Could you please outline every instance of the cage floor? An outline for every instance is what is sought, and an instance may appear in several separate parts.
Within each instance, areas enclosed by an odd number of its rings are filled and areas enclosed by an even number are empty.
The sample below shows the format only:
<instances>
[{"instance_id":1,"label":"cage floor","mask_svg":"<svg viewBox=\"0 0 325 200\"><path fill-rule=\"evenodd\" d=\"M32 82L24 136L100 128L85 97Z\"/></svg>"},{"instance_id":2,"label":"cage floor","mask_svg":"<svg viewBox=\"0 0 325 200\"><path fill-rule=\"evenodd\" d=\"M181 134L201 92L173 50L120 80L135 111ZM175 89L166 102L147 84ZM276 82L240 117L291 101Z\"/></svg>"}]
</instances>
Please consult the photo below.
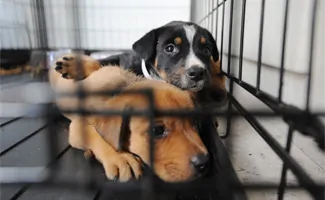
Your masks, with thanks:
<instances>
[{"instance_id":1,"label":"cage floor","mask_svg":"<svg viewBox=\"0 0 325 200\"><path fill-rule=\"evenodd\" d=\"M229 137L223 141L230 156L230 159L240 180L243 184L255 182L260 183L273 183L278 185L281 179L282 161L245 119L241 118L238 118L233 121L232 131ZM297 132L295 132L291 149L291 154L311 178L317 182L324 183L325 177L325 157L323 152L319 150L313 139L302 135ZM258 120L272 135L283 147L285 147L288 129L288 127L281 118L258 118ZM277 199L277 190L269 191L246 191L247 198L253 200L272 200ZM301 189L297 190L288 190L285 192L284 199L289 200L309 200L313 199L306 190ZM292 185L298 184L297 180L290 170L287 174L287 185L293 184ZM259 103L252 100L251 104Z\"/></svg>"},{"instance_id":2,"label":"cage floor","mask_svg":"<svg viewBox=\"0 0 325 200\"><path fill-rule=\"evenodd\" d=\"M39 166L47 166L54 161L48 158L47 150L49 144L46 139L47 135L47 125L45 120L41 118L28 118L24 117L18 118L7 118L2 115L0 118L1 138L0 153L0 166L18 166L22 167ZM96 197L98 190L88 191L65 188L53 188L45 189L32 186L27 188L22 184L20 185L1 185L1 200L16 199L16 193L24 192L18 199L31 199L35 200L56 199L67 199L90 200ZM57 178L63 177L66 179L77 180L82 177L86 172L88 165L83 156L83 152L70 148L69 147L67 138L68 134L67 132L68 122L65 120L56 122L58 127L57 136L59 144L56 150L56 155L62 155L55 161L63 170L60 171ZM31 80L28 75L23 75L5 79L9 81L2 82L1 87L0 105L2 114L7 113L18 113L23 110L16 110L18 105L7 104L4 102L19 102L22 98L23 93ZM217 149L218 155L221 159L218 163L221 176L217 181L221 187L218 195L225 196L225 193L233 195L234 199L246 199L244 193L240 192L235 195L227 192L227 188L226 180L228 179L237 184L238 179L229 161L228 156L222 143L220 138L216 136ZM100 182L105 180L105 176L99 164L97 164L98 170L96 176ZM38 94L44 94L41 90ZM32 96L37 97L36 93ZM42 88L46 90L47 86ZM229 200L229 197L224 198Z\"/></svg>"}]
</instances>

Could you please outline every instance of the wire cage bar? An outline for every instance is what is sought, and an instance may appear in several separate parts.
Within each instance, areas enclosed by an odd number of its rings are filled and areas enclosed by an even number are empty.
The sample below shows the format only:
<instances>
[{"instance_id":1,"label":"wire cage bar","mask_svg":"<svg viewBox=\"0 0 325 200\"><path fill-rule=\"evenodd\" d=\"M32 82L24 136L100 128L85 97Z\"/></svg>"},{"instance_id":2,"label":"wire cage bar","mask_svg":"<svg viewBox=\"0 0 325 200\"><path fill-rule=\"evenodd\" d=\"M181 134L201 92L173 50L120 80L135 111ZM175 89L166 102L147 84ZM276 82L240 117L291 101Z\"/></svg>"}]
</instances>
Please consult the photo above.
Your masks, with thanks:
<instances>
[{"instance_id":1,"label":"wire cage bar","mask_svg":"<svg viewBox=\"0 0 325 200\"><path fill-rule=\"evenodd\" d=\"M154 107L152 91L132 91L145 96L149 101L148 109L140 111L128 110L119 112L110 110L104 110L96 112L82 109L82 101L89 95L103 95L116 94L122 91L109 91L93 94L85 93L81 84L77 95L81 100L79 108L75 110L65 110L66 113L77 113L83 115L95 114L108 116L117 114L127 120L132 116L145 115L150 121L150 159L153 163L154 140L152 136L153 118L157 116L176 116L180 117L193 116L200 119L200 133L210 133L200 135L213 158L212 167L207 178L188 183L176 184L168 184L161 181L149 170L141 182L133 181L126 183L117 183L109 181L102 181L103 177L97 177L101 170L94 162L87 162L86 173L78 177L59 177L59 172L65 169L57 163L72 148L68 146L62 149L56 136L59 128L56 122L60 116L55 108L49 102L39 105L33 115L41 116L46 118L48 157L51 161L44 168L36 167L0 167L2 187L7 185L16 187L14 194L10 199L19 199L31 188L66 188L94 191L92 199L109 199L118 194L126 195L128 199L157 199L161 198L174 199L246 199L245 191L255 191L278 190L278 199L283 199L286 191L291 190L295 191L304 189L315 199L324 199L325 184L313 180L295 159L290 154L293 138L297 132L309 137L313 138L319 149L325 150L325 143L324 125L320 118L325 116L325 111L315 111L310 109L311 86L314 55L315 32L318 1L312 0L312 12L310 32L310 44L306 99L306 107L302 109L283 100L283 95L287 41L288 18L291 1L285 0L284 18L280 61L278 96L271 95L261 88L263 56L263 32L266 25L265 18L267 0L261 0L261 11L260 15L257 63L256 85L246 82L243 76L245 69L243 64L245 45L244 39L246 34L245 29L247 22L247 3L250 1L242 0L240 6L241 11L239 27L239 56L238 69L233 67L238 64L233 62L231 54L236 47L234 43L234 31L236 10L238 2L231 0L208 0L203 2L191 0L191 20L200 25L204 26L214 34L215 38L220 39L220 62L223 73L227 78L229 83L229 101L226 111L216 111L199 109L191 110L159 110ZM223 143L220 138L227 140L231 136L235 118L244 118L255 130L282 161L281 177L278 184L259 182L241 183L236 175ZM46 52L57 49L50 46L48 28L45 1L41 0L32 0L32 10L37 39L37 45L29 49L44 51L43 61L48 65L46 61ZM288 133L285 147L283 147L259 121L259 117L267 118L274 117L281 117L288 127ZM104 49L85 49L81 44L82 30L80 26L81 14L77 8L79 4L78 0L73 0L68 7L72 13L74 46L71 51L82 52L100 51ZM257 110L246 109L235 95L233 89L238 86L269 107L270 111L255 109ZM225 134L219 137L214 128L211 118L215 116L227 118ZM286 178L288 171L292 172L297 179L299 184L287 184ZM34 135L30 135L19 142L0 153L1 157ZM19 117L1 124L0 127L19 119ZM201 5L207 6L200 17L198 10L202 10ZM238 75L233 74L235 69Z\"/></svg>"}]
</instances>

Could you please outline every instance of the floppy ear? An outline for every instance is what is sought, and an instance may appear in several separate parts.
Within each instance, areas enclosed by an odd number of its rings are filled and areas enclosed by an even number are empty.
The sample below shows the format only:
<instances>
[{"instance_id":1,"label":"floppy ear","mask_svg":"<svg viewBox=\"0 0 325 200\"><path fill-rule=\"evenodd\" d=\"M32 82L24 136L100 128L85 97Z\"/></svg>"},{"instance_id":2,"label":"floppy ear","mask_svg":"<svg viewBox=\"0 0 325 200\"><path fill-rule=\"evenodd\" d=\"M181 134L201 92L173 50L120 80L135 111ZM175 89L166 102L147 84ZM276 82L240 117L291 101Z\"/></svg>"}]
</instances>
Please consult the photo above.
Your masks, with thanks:
<instances>
[{"instance_id":1,"label":"floppy ear","mask_svg":"<svg viewBox=\"0 0 325 200\"><path fill-rule=\"evenodd\" d=\"M130 134L131 134L130 127L130 118L129 116L123 117L125 116L121 117L97 117L94 121L95 128L98 133L99 134L111 145L118 151L128 151ZM126 106L124 110L127 110L132 109L127 106Z\"/></svg>"},{"instance_id":2,"label":"floppy ear","mask_svg":"<svg viewBox=\"0 0 325 200\"><path fill-rule=\"evenodd\" d=\"M148 60L152 59L152 58L156 53L157 37L157 33L158 29L153 29L138 40L132 45L132 49L138 54L139 54L141 58L147 61Z\"/></svg>"},{"instance_id":3,"label":"floppy ear","mask_svg":"<svg viewBox=\"0 0 325 200\"><path fill-rule=\"evenodd\" d=\"M94 121L94 127L98 134L116 150L120 149L119 148L119 138L120 128L122 121L121 117L96 117Z\"/></svg>"},{"instance_id":4,"label":"floppy ear","mask_svg":"<svg viewBox=\"0 0 325 200\"><path fill-rule=\"evenodd\" d=\"M216 45L216 42L214 38L211 33L207 30L206 30L208 34L208 38L210 42L211 40L212 46L212 56L214 61L217 62L219 59L219 53L218 49Z\"/></svg>"}]
</instances>

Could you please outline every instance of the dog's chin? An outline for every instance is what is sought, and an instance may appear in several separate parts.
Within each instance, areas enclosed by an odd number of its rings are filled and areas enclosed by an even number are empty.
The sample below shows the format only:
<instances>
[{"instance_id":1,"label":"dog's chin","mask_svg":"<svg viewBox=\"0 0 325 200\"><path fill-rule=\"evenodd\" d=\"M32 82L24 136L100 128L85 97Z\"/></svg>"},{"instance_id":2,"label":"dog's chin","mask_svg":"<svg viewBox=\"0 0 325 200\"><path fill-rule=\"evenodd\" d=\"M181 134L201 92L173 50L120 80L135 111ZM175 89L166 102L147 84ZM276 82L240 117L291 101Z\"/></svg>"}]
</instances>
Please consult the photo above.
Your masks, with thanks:
<instances>
[{"instance_id":1,"label":"dog's chin","mask_svg":"<svg viewBox=\"0 0 325 200\"><path fill-rule=\"evenodd\" d=\"M190 177L185 180L173 182L176 183L189 183L197 181L203 178L207 175L209 170L208 169L203 172L199 173L195 173Z\"/></svg>"},{"instance_id":2,"label":"dog's chin","mask_svg":"<svg viewBox=\"0 0 325 200\"><path fill-rule=\"evenodd\" d=\"M187 90L193 92L197 92L201 91L204 87L205 83L205 81L201 80L203 81L194 82L190 82L186 84L182 84L182 87L180 87L184 90Z\"/></svg>"},{"instance_id":3,"label":"dog's chin","mask_svg":"<svg viewBox=\"0 0 325 200\"><path fill-rule=\"evenodd\" d=\"M194 174L191 176L185 179L179 180L168 180L160 179L167 183L173 184L184 183L189 183L200 180L201 179L207 175L207 173L198 173Z\"/></svg>"}]
</instances>

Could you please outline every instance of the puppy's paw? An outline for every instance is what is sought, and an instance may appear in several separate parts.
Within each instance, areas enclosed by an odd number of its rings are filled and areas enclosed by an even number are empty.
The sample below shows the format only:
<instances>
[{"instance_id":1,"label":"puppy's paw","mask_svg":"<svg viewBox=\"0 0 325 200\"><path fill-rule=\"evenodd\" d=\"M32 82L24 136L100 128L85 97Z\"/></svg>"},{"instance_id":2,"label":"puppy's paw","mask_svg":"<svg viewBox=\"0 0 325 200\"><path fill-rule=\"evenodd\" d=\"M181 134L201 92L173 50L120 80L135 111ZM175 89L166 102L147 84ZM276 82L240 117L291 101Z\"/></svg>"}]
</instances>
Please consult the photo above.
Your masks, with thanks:
<instances>
[{"instance_id":1,"label":"puppy's paw","mask_svg":"<svg viewBox=\"0 0 325 200\"><path fill-rule=\"evenodd\" d=\"M127 153L117 153L116 155L108 157L106 161L104 159L103 164L106 176L108 179L121 182L126 182L130 180L134 177L135 179L139 179L141 177L142 173L142 161L137 157L131 154Z\"/></svg>"},{"instance_id":2,"label":"puppy's paw","mask_svg":"<svg viewBox=\"0 0 325 200\"><path fill-rule=\"evenodd\" d=\"M56 71L62 74L62 77L68 79L72 79L72 73L75 63L75 61L72 61L75 59L75 55L71 54L68 54L58 59L55 64L56 65L55 68Z\"/></svg>"},{"instance_id":3,"label":"puppy's paw","mask_svg":"<svg viewBox=\"0 0 325 200\"><path fill-rule=\"evenodd\" d=\"M57 60L55 68L56 71L62 74L62 77L68 79L73 79L80 80L85 78L91 74L93 72L99 69L100 65L98 61L90 57L85 55L75 54L68 54L64 56Z\"/></svg>"}]
</instances>

